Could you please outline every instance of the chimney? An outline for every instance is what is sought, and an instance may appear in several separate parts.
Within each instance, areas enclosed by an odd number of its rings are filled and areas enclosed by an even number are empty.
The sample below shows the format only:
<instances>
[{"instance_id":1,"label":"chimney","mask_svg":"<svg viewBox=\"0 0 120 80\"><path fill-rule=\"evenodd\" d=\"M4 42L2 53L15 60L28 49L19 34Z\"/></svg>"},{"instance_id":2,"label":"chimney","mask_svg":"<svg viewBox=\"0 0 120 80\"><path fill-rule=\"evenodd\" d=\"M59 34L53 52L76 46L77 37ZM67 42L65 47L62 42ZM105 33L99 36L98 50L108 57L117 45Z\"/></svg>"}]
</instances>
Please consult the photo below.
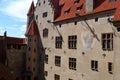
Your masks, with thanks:
<instances>
[{"instance_id":1,"label":"chimney","mask_svg":"<svg viewBox=\"0 0 120 80\"><path fill-rule=\"evenodd\" d=\"M94 4L94 0L86 0L86 13L94 11L93 10Z\"/></svg>"}]
</instances>

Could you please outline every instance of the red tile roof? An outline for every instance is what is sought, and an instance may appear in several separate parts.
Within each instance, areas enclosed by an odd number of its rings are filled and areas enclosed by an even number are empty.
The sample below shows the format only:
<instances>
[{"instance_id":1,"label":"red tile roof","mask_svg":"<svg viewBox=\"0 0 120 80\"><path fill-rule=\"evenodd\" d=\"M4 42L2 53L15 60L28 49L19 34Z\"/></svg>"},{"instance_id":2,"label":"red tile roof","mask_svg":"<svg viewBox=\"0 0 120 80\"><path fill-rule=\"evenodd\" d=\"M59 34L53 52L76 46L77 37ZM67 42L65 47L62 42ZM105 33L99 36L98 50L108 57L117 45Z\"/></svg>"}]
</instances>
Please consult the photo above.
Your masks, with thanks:
<instances>
[{"instance_id":1,"label":"red tile roof","mask_svg":"<svg viewBox=\"0 0 120 80\"><path fill-rule=\"evenodd\" d=\"M32 20L25 34L26 36L30 36L39 35L39 33L37 25L35 20Z\"/></svg>"},{"instance_id":2,"label":"red tile roof","mask_svg":"<svg viewBox=\"0 0 120 80\"><path fill-rule=\"evenodd\" d=\"M7 68L7 67L0 63L0 78L3 78L5 80L15 80L15 78L11 72L10 73L10 69Z\"/></svg>"},{"instance_id":3,"label":"red tile roof","mask_svg":"<svg viewBox=\"0 0 120 80\"><path fill-rule=\"evenodd\" d=\"M25 44L25 38L19 38L11 37L7 37L6 40L7 40L7 44Z\"/></svg>"},{"instance_id":4,"label":"red tile roof","mask_svg":"<svg viewBox=\"0 0 120 80\"><path fill-rule=\"evenodd\" d=\"M34 2L32 1L31 5L27 14L27 16L29 16L33 14L34 14L35 6L34 7Z\"/></svg>"},{"instance_id":5,"label":"red tile roof","mask_svg":"<svg viewBox=\"0 0 120 80\"><path fill-rule=\"evenodd\" d=\"M115 22L120 21L120 5L116 10L115 12L114 19L113 19Z\"/></svg>"},{"instance_id":6,"label":"red tile roof","mask_svg":"<svg viewBox=\"0 0 120 80\"><path fill-rule=\"evenodd\" d=\"M20 38L10 37L6 37L6 40L7 44L18 44L25 45L26 43L25 42L25 38ZM4 39L4 36L0 36L0 63L2 60L2 56L4 52L3 51L4 46L5 47L3 43Z\"/></svg>"},{"instance_id":7,"label":"red tile roof","mask_svg":"<svg viewBox=\"0 0 120 80\"><path fill-rule=\"evenodd\" d=\"M58 22L64 20L73 18L78 17L76 15L76 11L77 7L81 7L81 10L77 13L81 16L87 15L92 14L93 14L106 11L110 10L114 10L112 9L116 10L115 13L115 15L114 20L117 21L119 20L120 22L120 17L119 13L120 15L120 10L119 6L120 4L120 0L116 0L115 2L109 2L109 0L96 0L96 2L94 4L94 8L92 12L86 13L85 8L85 0L81 0L77 2L79 3L75 5L74 2L77 0L70 0L72 1L64 0L60 0L59 2L59 6L55 6L54 8L55 12L59 13L60 14L56 17L54 22ZM69 8L70 10L68 14L64 14L64 12L68 10ZM54 0L52 0L53 4L54 6ZM62 4L62 8L60 9L60 7ZM58 11L59 8L60 10Z\"/></svg>"}]
</instances>

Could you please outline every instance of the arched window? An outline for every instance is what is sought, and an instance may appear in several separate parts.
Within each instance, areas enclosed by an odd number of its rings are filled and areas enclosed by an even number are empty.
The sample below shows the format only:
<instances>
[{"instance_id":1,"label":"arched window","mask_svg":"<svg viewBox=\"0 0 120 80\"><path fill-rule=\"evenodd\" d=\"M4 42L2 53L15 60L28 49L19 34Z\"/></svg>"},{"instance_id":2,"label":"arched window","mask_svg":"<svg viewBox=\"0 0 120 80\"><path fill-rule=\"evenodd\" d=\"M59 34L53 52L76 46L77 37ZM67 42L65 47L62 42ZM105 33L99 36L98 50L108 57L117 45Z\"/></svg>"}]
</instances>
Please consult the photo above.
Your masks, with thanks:
<instances>
[{"instance_id":1,"label":"arched window","mask_svg":"<svg viewBox=\"0 0 120 80\"><path fill-rule=\"evenodd\" d=\"M46 28L44 29L43 30L43 37L48 37L48 29Z\"/></svg>"}]
</instances>

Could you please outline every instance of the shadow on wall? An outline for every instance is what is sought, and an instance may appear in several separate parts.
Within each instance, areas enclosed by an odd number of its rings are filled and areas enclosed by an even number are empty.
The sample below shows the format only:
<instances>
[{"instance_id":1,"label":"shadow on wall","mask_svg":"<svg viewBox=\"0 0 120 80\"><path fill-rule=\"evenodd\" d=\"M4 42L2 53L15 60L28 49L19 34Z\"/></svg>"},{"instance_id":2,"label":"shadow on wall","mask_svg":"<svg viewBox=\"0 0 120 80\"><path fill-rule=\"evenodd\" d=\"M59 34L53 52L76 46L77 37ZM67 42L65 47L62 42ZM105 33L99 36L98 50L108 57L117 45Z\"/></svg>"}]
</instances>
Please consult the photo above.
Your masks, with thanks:
<instances>
[{"instance_id":1,"label":"shadow on wall","mask_svg":"<svg viewBox=\"0 0 120 80\"><path fill-rule=\"evenodd\" d=\"M40 71L39 76L40 74L39 79L40 80L45 80L44 71L44 67L45 55L45 50L43 46L40 34L39 33L38 42L39 46L38 44L39 48L38 50L39 54L39 67L38 65L39 69L38 70Z\"/></svg>"}]
</instances>

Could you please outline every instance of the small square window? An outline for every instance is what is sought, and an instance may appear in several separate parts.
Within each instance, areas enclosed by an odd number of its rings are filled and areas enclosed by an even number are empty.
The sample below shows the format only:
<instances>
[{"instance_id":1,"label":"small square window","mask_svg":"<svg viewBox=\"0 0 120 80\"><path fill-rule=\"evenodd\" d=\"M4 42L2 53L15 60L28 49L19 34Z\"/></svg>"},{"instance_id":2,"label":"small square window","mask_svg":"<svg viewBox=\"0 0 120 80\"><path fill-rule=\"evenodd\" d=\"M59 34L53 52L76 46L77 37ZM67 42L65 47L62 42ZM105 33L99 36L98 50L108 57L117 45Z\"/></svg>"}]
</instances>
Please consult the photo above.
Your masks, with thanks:
<instances>
[{"instance_id":1,"label":"small square window","mask_svg":"<svg viewBox=\"0 0 120 80\"><path fill-rule=\"evenodd\" d=\"M98 17L96 17L95 20L95 22L98 22Z\"/></svg>"},{"instance_id":2,"label":"small square window","mask_svg":"<svg viewBox=\"0 0 120 80\"><path fill-rule=\"evenodd\" d=\"M77 25L77 21L76 22L75 20L74 25Z\"/></svg>"},{"instance_id":3,"label":"small square window","mask_svg":"<svg viewBox=\"0 0 120 80\"><path fill-rule=\"evenodd\" d=\"M60 80L60 75L55 74L54 76L54 80Z\"/></svg>"},{"instance_id":4,"label":"small square window","mask_svg":"<svg viewBox=\"0 0 120 80\"><path fill-rule=\"evenodd\" d=\"M43 14L43 18L47 17L47 14L49 13L45 12Z\"/></svg>"}]
</instances>

